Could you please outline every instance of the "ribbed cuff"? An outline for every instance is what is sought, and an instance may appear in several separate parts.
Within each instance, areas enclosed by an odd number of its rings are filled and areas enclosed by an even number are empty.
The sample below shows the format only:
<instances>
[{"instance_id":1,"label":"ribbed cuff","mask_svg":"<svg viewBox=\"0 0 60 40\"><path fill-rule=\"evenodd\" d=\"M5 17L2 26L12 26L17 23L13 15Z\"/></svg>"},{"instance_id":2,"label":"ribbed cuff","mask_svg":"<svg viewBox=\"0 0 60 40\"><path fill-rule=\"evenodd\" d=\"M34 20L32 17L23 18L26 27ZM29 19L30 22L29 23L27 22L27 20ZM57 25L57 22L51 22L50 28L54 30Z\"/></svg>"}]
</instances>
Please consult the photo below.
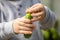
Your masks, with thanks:
<instances>
[{"instance_id":1,"label":"ribbed cuff","mask_svg":"<svg viewBox=\"0 0 60 40\"><path fill-rule=\"evenodd\" d=\"M47 7L45 5L44 8L45 6L45 11L46 15L44 19L41 21L40 22L41 24L45 24L49 21L50 15L50 14Z\"/></svg>"},{"instance_id":2,"label":"ribbed cuff","mask_svg":"<svg viewBox=\"0 0 60 40\"><path fill-rule=\"evenodd\" d=\"M11 22L7 22L3 24L4 26L3 30L4 30L5 35L9 37L15 35L15 32L14 34L12 23L13 25L13 21L9 21Z\"/></svg>"}]
</instances>

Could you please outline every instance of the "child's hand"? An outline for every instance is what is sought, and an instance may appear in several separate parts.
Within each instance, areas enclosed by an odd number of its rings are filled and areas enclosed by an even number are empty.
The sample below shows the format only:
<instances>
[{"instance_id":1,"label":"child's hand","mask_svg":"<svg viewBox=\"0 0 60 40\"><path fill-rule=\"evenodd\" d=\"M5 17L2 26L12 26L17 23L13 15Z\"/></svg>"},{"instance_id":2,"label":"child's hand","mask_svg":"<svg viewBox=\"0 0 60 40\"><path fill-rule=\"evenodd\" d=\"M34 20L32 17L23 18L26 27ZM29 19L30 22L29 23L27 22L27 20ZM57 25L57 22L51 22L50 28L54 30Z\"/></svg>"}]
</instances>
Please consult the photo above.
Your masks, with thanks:
<instances>
[{"instance_id":1,"label":"child's hand","mask_svg":"<svg viewBox=\"0 0 60 40\"><path fill-rule=\"evenodd\" d=\"M39 3L36 4L26 10L26 12L30 12L33 17L32 21L34 21L43 20L46 15L45 12L44 5Z\"/></svg>"},{"instance_id":2,"label":"child's hand","mask_svg":"<svg viewBox=\"0 0 60 40\"><path fill-rule=\"evenodd\" d=\"M20 34L32 34L32 32L34 28L34 26L28 18L27 20L24 16L23 18L19 18L13 21L13 29L15 33Z\"/></svg>"}]
</instances>

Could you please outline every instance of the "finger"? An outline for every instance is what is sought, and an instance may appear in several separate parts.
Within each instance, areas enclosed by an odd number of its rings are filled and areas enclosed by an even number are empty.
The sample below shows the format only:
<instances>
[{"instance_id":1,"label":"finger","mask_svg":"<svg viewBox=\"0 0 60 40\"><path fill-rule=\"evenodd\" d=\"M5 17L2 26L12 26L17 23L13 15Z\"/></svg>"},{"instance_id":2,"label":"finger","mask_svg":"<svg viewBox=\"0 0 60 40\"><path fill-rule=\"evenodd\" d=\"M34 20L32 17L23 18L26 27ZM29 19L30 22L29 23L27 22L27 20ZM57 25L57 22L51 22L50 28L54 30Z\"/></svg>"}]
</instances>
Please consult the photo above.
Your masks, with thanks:
<instances>
[{"instance_id":1,"label":"finger","mask_svg":"<svg viewBox=\"0 0 60 40\"><path fill-rule=\"evenodd\" d=\"M19 33L22 34L32 34L32 31L28 31L20 30Z\"/></svg>"},{"instance_id":2,"label":"finger","mask_svg":"<svg viewBox=\"0 0 60 40\"><path fill-rule=\"evenodd\" d=\"M43 4L37 3L31 7L34 8L40 5L41 6Z\"/></svg>"},{"instance_id":3,"label":"finger","mask_svg":"<svg viewBox=\"0 0 60 40\"><path fill-rule=\"evenodd\" d=\"M31 28L35 27L34 26L33 24L28 24L21 22L19 22L19 25Z\"/></svg>"},{"instance_id":4,"label":"finger","mask_svg":"<svg viewBox=\"0 0 60 40\"><path fill-rule=\"evenodd\" d=\"M41 16L45 13L43 12L39 12L38 13L34 13L30 14L34 17Z\"/></svg>"},{"instance_id":5,"label":"finger","mask_svg":"<svg viewBox=\"0 0 60 40\"><path fill-rule=\"evenodd\" d=\"M39 17L35 17L32 19L31 20L32 22L41 20L42 18L40 15Z\"/></svg>"},{"instance_id":6,"label":"finger","mask_svg":"<svg viewBox=\"0 0 60 40\"><path fill-rule=\"evenodd\" d=\"M25 11L27 12L31 12L29 13L37 12L41 11L41 9L37 7L33 8L30 8Z\"/></svg>"},{"instance_id":7,"label":"finger","mask_svg":"<svg viewBox=\"0 0 60 40\"><path fill-rule=\"evenodd\" d=\"M34 29L26 27L20 26L19 25L19 30L31 31Z\"/></svg>"},{"instance_id":8,"label":"finger","mask_svg":"<svg viewBox=\"0 0 60 40\"><path fill-rule=\"evenodd\" d=\"M21 18L17 19L21 22L27 23L31 23L31 20L27 19L24 17L23 18L19 19Z\"/></svg>"},{"instance_id":9,"label":"finger","mask_svg":"<svg viewBox=\"0 0 60 40\"><path fill-rule=\"evenodd\" d=\"M33 12L38 12L44 9L44 6L40 4L37 4L36 6L35 5L26 10L26 12L34 13ZM38 5L38 6L37 6ZM35 6L35 7L34 7Z\"/></svg>"},{"instance_id":10,"label":"finger","mask_svg":"<svg viewBox=\"0 0 60 40\"><path fill-rule=\"evenodd\" d=\"M23 22L28 24L33 22L30 21L32 20L27 19L23 19L19 22Z\"/></svg>"}]
</instances>

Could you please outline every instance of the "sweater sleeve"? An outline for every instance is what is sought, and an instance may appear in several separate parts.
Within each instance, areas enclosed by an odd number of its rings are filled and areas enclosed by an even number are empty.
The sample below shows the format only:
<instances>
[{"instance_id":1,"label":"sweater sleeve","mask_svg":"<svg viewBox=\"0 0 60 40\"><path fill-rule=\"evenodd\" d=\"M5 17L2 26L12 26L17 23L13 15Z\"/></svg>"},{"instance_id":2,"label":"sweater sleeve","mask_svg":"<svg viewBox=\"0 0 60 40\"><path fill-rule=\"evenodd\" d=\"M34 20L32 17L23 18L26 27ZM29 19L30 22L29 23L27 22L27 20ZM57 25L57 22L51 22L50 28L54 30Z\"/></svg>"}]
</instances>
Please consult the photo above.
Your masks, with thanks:
<instances>
[{"instance_id":1,"label":"sweater sleeve","mask_svg":"<svg viewBox=\"0 0 60 40\"><path fill-rule=\"evenodd\" d=\"M6 40L13 36L14 34L12 25L12 21L10 22L6 22L0 23L0 40Z\"/></svg>"},{"instance_id":2,"label":"sweater sleeve","mask_svg":"<svg viewBox=\"0 0 60 40\"><path fill-rule=\"evenodd\" d=\"M7 40L8 39L14 35L15 35L13 31L13 29L12 25L13 21L6 22L2 22L2 17L1 17L3 13L2 9L1 11L2 5L0 3L0 40Z\"/></svg>"},{"instance_id":3,"label":"sweater sleeve","mask_svg":"<svg viewBox=\"0 0 60 40\"><path fill-rule=\"evenodd\" d=\"M45 6L46 17L41 21L40 20L41 28L46 29L47 29L51 28L54 24L56 20L55 13L50 10L50 9Z\"/></svg>"}]
</instances>

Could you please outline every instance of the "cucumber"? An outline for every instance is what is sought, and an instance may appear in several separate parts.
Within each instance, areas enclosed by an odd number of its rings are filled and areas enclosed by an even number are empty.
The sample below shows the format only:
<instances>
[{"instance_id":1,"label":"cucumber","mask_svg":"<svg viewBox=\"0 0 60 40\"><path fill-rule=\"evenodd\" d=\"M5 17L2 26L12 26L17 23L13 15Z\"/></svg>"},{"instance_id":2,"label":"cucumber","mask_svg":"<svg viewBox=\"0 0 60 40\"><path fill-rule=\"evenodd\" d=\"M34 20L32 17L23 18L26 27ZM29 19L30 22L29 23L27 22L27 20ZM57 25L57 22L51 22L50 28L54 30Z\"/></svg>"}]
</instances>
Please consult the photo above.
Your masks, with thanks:
<instances>
[{"instance_id":1,"label":"cucumber","mask_svg":"<svg viewBox=\"0 0 60 40\"><path fill-rule=\"evenodd\" d=\"M31 13L26 13L26 14L25 18L30 19L32 19Z\"/></svg>"},{"instance_id":2,"label":"cucumber","mask_svg":"<svg viewBox=\"0 0 60 40\"><path fill-rule=\"evenodd\" d=\"M30 19L30 21L33 17L32 18L31 13L26 13L25 18ZM24 34L25 39L26 38L30 38L32 34Z\"/></svg>"}]
</instances>

